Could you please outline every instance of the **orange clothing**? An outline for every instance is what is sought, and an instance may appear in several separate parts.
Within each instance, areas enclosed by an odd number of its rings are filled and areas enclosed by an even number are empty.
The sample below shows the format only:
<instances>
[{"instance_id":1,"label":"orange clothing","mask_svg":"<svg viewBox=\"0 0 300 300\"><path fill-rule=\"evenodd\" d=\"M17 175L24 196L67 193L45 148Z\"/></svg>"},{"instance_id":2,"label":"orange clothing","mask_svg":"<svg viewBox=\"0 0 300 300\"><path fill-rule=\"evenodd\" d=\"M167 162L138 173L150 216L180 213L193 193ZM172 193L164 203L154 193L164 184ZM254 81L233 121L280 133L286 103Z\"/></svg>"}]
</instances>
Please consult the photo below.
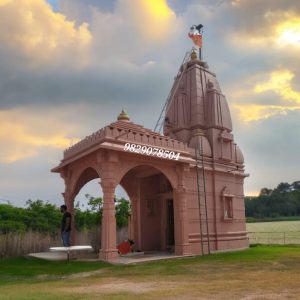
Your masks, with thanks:
<instances>
[{"instance_id":1,"label":"orange clothing","mask_svg":"<svg viewBox=\"0 0 300 300\"><path fill-rule=\"evenodd\" d=\"M117 246L117 248L120 254L126 254L132 251L131 244L127 241L125 241L121 243Z\"/></svg>"}]
</instances>

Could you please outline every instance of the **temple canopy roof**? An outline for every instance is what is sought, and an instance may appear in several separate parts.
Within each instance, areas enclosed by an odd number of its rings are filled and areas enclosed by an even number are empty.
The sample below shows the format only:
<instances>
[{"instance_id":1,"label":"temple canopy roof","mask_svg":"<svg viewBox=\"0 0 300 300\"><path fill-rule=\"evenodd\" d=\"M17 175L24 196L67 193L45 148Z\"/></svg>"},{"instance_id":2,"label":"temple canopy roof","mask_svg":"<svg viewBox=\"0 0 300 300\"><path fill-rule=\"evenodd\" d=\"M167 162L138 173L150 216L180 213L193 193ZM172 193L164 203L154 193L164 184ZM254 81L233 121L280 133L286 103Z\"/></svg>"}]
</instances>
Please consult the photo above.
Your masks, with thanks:
<instances>
[{"instance_id":1,"label":"temple canopy roof","mask_svg":"<svg viewBox=\"0 0 300 300\"><path fill-rule=\"evenodd\" d=\"M181 153L179 161L182 162L193 162L192 156L194 155L194 149L187 147L187 145L182 142L160 134L130 121L129 117L123 110L116 121L86 137L74 145L65 150L60 165L52 169L53 172L59 172L63 167L80 158L101 148L119 151L124 151L124 144L129 143L140 144Z\"/></svg>"}]
</instances>

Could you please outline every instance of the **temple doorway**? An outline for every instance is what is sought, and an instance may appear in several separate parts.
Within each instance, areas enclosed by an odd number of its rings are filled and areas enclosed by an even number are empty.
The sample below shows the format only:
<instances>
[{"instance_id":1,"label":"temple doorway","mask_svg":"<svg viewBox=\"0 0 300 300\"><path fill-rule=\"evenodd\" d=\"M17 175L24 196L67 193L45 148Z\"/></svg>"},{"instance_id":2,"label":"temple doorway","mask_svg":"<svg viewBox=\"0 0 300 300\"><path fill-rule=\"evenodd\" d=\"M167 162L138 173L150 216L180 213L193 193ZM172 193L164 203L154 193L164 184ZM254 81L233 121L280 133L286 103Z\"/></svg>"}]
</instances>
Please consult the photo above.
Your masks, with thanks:
<instances>
[{"instance_id":1,"label":"temple doorway","mask_svg":"<svg viewBox=\"0 0 300 300\"><path fill-rule=\"evenodd\" d=\"M132 211L131 222L131 226L133 234L133 239L135 243L134 247L136 251L141 251L145 252L150 251L174 251L175 238L174 237L174 217L173 194L173 189L167 177L159 170L151 166L144 166L138 166L128 171L122 179L120 183L124 188L128 194L131 200Z\"/></svg>"}]
</instances>

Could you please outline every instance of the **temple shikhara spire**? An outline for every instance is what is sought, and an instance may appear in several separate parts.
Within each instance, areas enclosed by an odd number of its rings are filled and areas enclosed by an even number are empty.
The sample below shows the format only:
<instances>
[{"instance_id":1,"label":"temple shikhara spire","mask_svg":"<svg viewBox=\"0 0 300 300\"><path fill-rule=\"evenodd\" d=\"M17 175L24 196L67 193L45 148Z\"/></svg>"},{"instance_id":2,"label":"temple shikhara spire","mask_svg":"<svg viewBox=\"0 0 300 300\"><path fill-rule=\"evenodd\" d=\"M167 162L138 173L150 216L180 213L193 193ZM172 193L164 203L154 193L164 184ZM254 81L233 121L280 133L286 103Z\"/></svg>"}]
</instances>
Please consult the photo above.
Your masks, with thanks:
<instances>
[{"instance_id":1,"label":"temple shikhara spire","mask_svg":"<svg viewBox=\"0 0 300 300\"><path fill-rule=\"evenodd\" d=\"M243 154L234 140L230 110L225 96L222 92L215 73L209 69L208 64L194 50L187 53L179 69L160 117L163 134L158 130L153 131L131 121L123 109L116 120L88 136L65 151L61 163L51 170L60 174L65 184L64 199L70 211L74 210L74 199L84 185L95 178L100 178L103 195L103 206L101 244L99 259L114 261L119 259L116 238L116 226L114 196L116 187L120 184L126 192L131 204L132 214L129 221L130 229L127 238L134 241L134 250L143 252L158 251L179 255L204 255L219 251L248 248L248 241L246 229L243 185L245 176ZM194 43L201 49L202 45L202 25L193 25L189 34ZM71 240L76 244L75 229Z\"/></svg>"}]
</instances>

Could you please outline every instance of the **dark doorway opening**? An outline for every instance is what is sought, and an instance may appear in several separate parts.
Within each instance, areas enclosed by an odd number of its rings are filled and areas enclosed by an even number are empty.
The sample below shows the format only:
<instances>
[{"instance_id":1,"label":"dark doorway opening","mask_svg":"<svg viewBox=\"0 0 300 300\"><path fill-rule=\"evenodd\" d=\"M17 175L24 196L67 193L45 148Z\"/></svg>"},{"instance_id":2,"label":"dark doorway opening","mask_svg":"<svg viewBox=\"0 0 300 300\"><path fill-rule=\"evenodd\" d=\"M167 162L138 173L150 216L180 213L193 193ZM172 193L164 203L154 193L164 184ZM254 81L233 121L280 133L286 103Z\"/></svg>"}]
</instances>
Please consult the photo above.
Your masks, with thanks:
<instances>
[{"instance_id":1,"label":"dark doorway opening","mask_svg":"<svg viewBox=\"0 0 300 300\"><path fill-rule=\"evenodd\" d=\"M175 242L174 233L174 214L173 199L168 199L167 202L167 249L169 250L173 250Z\"/></svg>"}]
</instances>

